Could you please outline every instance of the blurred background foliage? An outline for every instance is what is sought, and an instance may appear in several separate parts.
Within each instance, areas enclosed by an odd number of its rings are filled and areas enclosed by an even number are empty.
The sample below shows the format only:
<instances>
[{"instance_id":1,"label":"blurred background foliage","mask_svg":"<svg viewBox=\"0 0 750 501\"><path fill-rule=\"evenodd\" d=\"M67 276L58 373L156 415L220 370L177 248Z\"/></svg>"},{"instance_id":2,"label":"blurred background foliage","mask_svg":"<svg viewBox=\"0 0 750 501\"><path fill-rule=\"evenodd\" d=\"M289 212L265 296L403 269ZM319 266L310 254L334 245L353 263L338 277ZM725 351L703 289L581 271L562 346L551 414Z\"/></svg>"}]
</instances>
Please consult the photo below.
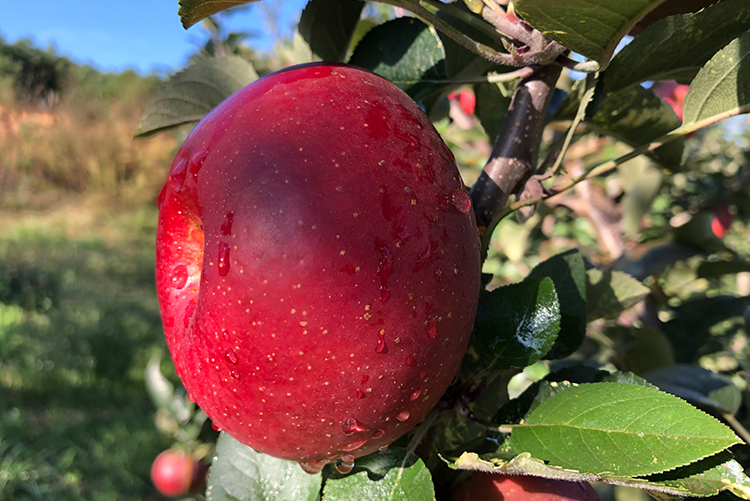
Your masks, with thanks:
<instances>
[{"instance_id":1,"label":"blurred background foliage","mask_svg":"<svg viewBox=\"0 0 750 501\"><path fill-rule=\"evenodd\" d=\"M162 450L180 441L194 445L196 432L185 438L178 431L188 420L177 421L153 402L155 394L146 391L148 361L162 356L161 371L180 397L180 388L166 351L154 288L155 200L175 152L189 128L133 141L138 115L163 76L100 72L23 41L9 44L0 39L0 500L113 500L160 499L148 480L151 461ZM750 170L746 156L750 143L746 116L699 132L687 141L682 170L671 175L643 156L547 202L527 219L507 218L497 227L484 272L495 275L490 288L523 279L536 264L566 249L579 248L589 263L630 273L652 289L647 300L618 318L592 321L584 347L572 357L642 374L677 362L694 363L727 376L747 398L748 331L745 312L750 302ZM251 61L260 75L309 59L309 51L300 37L277 25L272 8L263 7L270 28L278 34L273 52L261 53L251 49L252 33L226 33L220 15L203 22L204 35L191 60L233 54ZM489 154L491 143L472 107L460 98L475 91L467 86L442 97L434 123L454 152L467 185L473 184ZM572 175L626 152L629 148L582 127L567 157L563 175ZM377 23L397 15L391 6L368 6L356 40ZM550 371L541 362L513 379L512 394ZM553 123L546 132L541 151L548 151L559 135ZM642 497L621 490L608 493L622 501ZM736 419L747 424L746 397Z\"/></svg>"}]
</instances>

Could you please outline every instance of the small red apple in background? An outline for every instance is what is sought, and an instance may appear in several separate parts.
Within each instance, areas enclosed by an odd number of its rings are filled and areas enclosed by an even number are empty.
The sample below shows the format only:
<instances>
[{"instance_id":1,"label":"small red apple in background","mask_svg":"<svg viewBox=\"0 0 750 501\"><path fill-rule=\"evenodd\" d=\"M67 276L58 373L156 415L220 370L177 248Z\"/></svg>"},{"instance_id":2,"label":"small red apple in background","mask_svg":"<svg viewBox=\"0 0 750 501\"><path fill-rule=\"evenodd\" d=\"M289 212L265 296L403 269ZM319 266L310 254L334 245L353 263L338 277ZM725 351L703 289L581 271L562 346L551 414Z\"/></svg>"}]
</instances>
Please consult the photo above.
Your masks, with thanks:
<instances>
[{"instance_id":1,"label":"small red apple in background","mask_svg":"<svg viewBox=\"0 0 750 501\"><path fill-rule=\"evenodd\" d=\"M467 89L464 89L457 93L453 92L448 95L448 98L453 101L457 101L461 109L465 114L470 115L474 114L476 102L476 98L473 92Z\"/></svg>"},{"instance_id":2,"label":"small red apple in background","mask_svg":"<svg viewBox=\"0 0 750 501\"><path fill-rule=\"evenodd\" d=\"M166 496L173 497L180 496L200 490L205 480L207 467L183 451L176 449L169 449L159 454L152 464L151 473L151 478L154 485L159 492Z\"/></svg>"},{"instance_id":3,"label":"small red apple in background","mask_svg":"<svg viewBox=\"0 0 750 501\"><path fill-rule=\"evenodd\" d=\"M727 205L722 204L712 208L711 228L714 235L720 239L724 238L726 232L733 222L733 216L729 211Z\"/></svg>"},{"instance_id":4,"label":"small red apple in background","mask_svg":"<svg viewBox=\"0 0 750 501\"><path fill-rule=\"evenodd\" d=\"M458 489L453 497L453 501L595 501L599 501L599 496L590 484L585 482L573 482L543 478L534 476L515 476L478 472L476 472L469 481Z\"/></svg>"},{"instance_id":5,"label":"small red apple in background","mask_svg":"<svg viewBox=\"0 0 750 501\"><path fill-rule=\"evenodd\" d=\"M689 89L689 85L679 84L673 80L665 81L655 84L652 90L669 104L673 109L679 118L683 121L683 103Z\"/></svg>"},{"instance_id":6,"label":"small red apple in background","mask_svg":"<svg viewBox=\"0 0 750 501\"><path fill-rule=\"evenodd\" d=\"M220 428L257 451L304 463L307 471L319 470L326 462L362 456L384 447L413 428L439 400L456 373L466 349L476 311L480 283L479 239L473 212L452 155L422 111L407 95L376 74L345 65L313 64L286 69L257 80L222 103L198 124L177 154L159 199L160 214L157 235L157 286L166 336L176 369L190 395Z\"/></svg>"}]
</instances>

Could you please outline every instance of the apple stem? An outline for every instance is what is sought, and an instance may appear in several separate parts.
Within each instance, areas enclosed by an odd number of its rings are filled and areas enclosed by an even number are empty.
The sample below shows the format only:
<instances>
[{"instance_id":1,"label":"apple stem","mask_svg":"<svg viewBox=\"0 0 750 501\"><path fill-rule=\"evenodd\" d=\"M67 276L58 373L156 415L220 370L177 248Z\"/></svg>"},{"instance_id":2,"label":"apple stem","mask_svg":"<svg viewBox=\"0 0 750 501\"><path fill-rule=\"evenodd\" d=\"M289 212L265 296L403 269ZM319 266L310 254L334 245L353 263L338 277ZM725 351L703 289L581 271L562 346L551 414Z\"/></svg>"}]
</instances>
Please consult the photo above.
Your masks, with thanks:
<instances>
[{"instance_id":1,"label":"apple stem","mask_svg":"<svg viewBox=\"0 0 750 501\"><path fill-rule=\"evenodd\" d=\"M556 65L541 66L532 74L521 81L515 91L501 129L496 140L491 154L479 178L470 191L478 224L483 240L483 259L485 256L491 231L487 231L496 226L511 195L520 192L528 180L535 174L539 140L543 130L546 112L562 67Z\"/></svg>"}]
</instances>

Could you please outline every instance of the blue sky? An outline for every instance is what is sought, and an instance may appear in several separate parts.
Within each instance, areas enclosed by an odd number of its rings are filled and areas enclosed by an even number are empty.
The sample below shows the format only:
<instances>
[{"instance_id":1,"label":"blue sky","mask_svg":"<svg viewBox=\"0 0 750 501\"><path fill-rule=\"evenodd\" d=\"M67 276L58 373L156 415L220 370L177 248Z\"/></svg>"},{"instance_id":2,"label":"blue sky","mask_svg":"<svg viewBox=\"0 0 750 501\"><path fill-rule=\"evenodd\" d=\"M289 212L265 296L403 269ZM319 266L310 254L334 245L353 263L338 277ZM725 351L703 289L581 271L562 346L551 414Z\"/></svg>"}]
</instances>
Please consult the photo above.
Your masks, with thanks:
<instances>
[{"instance_id":1,"label":"blue sky","mask_svg":"<svg viewBox=\"0 0 750 501\"><path fill-rule=\"evenodd\" d=\"M6 0L1 2L0 34L7 43L26 37L33 39L37 47L45 48L53 43L58 53L69 57L77 62L89 64L106 71L133 69L145 74L151 71L168 72L181 68L199 43L206 40L206 34L198 24L185 32L180 23L177 0L136 0L120 1L98 0ZM228 21L229 31L249 31L264 32L264 16L261 4L252 4L250 8L231 16ZM280 26L289 27L296 23L305 0L264 0L265 9L280 9ZM268 50L272 41L267 34L249 41L250 45L260 50Z\"/></svg>"}]
</instances>

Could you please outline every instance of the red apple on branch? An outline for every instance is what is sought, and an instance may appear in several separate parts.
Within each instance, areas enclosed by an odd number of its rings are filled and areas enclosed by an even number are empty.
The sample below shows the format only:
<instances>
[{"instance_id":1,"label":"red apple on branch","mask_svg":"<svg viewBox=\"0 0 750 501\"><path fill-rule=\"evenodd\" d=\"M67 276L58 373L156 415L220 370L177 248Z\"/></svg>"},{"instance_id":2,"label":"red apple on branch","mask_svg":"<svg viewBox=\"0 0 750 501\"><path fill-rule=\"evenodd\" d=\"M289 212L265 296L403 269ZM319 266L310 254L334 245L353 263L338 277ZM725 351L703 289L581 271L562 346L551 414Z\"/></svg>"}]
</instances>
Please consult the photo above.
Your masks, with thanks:
<instances>
[{"instance_id":1,"label":"red apple on branch","mask_svg":"<svg viewBox=\"0 0 750 501\"><path fill-rule=\"evenodd\" d=\"M192 397L221 429L260 452L305 463L308 472L345 456L349 460L383 448L418 424L439 399L455 375L467 345L477 306L480 272L479 239L471 205L452 156L426 116L408 96L378 75L346 65L311 64L286 69L257 80L222 103L197 125L176 156L159 199L160 212L157 239L157 287L168 344L178 372Z\"/></svg>"},{"instance_id":2,"label":"red apple on branch","mask_svg":"<svg viewBox=\"0 0 750 501\"><path fill-rule=\"evenodd\" d=\"M166 496L175 497L199 490L204 482L207 469L201 462L194 459L183 451L176 449L169 449L159 454L152 464L151 473L152 482L159 492Z\"/></svg>"}]
</instances>

